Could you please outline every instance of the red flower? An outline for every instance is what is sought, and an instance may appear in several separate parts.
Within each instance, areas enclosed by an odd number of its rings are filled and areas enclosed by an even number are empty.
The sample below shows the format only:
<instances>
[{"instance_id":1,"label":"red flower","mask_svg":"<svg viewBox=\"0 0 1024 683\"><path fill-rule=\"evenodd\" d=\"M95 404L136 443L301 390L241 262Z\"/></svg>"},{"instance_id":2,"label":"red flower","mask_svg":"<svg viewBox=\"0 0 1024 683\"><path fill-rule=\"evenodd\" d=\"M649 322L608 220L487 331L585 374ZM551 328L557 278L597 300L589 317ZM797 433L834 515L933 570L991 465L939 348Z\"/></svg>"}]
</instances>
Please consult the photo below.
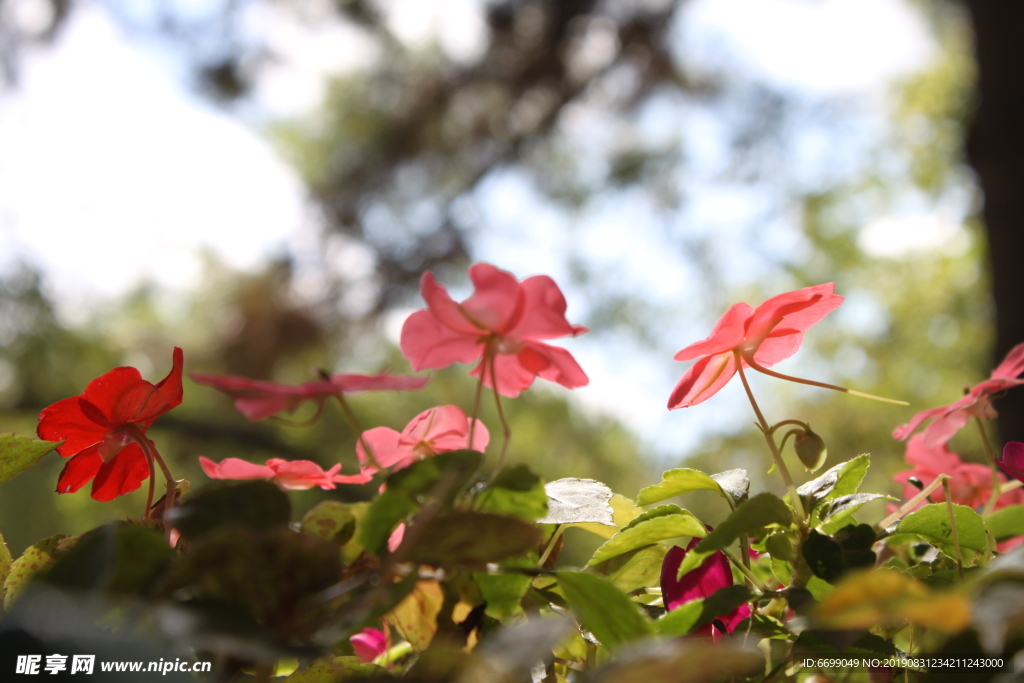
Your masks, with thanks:
<instances>
[{"instance_id":1,"label":"red flower","mask_svg":"<svg viewBox=\"0 0 1024 683\"><path fill-rule=\"evenodd\" d=\"M378 470L369 460L363 448L364 441L369 447L381 468L391 467L396 470L406 467L417 461L439 453L468 448L470 420L461 409L451 404L428 409L416 416L401 433L386 427L378 427L365 431L356 446L362 472L374 472ZM473 437L472 449L483 453L489 441L489 433L483 423L477 419Z\"/></svg>"},{"instance_id":2,"label":"red flower","mask_svg":"<svg viewBox=\"0 0 1024 683\"><path fill-rule=\"evenodd\" d=\"M701 565L677 579L677 573L687 553L694 548L701 539L693 538L685 549L676 545L665 555L661 573L661 584L664 607L669 611L694 600L708 597L723 588L733 585L733 579L730 565L724 553L717 551L705 559ZM693 635L716 637L729 633L742 621L750 615L750 609L747 604L743 604L728 614L718 617L711 623L705 625L696 631Z\"/></svg>"},{"instance_id":3,"label":"red flower","mask_svg":"<svg viewBox=\"0 0 1024 683\"><path fill-rule=\"evenodd\" d=\"M684 375L669 398L668 409L687 407L703 402L719 391L737 371L737 353L744 367L768 367L793 355L802 343L804 331L818 322L843 302L843 297L834 294L834 283L827 283L782 294L767 300L755 309L744 303L735 304L719 319L708 338L690 345L676 354L673 359L680 361L699 359Z\"/></svg>"},{"instance_id":4,"label":"red flower","mask_svg":"<svg viewBox=\"0 0 1024 683\"><path fill-rule=\"evenodd\" d=\"M989 467L974 463L965 463L943 443L930 448L925 435L918 434L912 437L907 444L906 460L914 469L897 473L894 477L895 482L904 484L904 498L908 500L919 492L918 488L908 482L911 477L916 477L926 486L942 473L949 476L950 491L953 502L977 509L987 503L992 491L992 473ZM995 505L995 509L1024 501L1024 491L1016 489L1002 495ZM933 500L942 502L945 498L941 488L932 493Z\"/></svg>"},{"instance_id":5,"label":"red flower","mask_svg":"<svg viewBox=\"0 0 1024 683\"><path fill-rule=\"evenodd\" d=\"M411 314L401 331L400 348L417 372L425 368L442 368L456 362L480 362L470 373L475 376L483 373L484 384L493 388L490 362L499 385L496 390L504 396L515 397L539 376L571 389L586 385L589 379L568 351L544 343L540 340L577 335L587 331L585 327L569 324L565 318L566 302L558 286L548 276L534 276L519 282L512 274L485 263L477 263L468 271L474 286L474 294L460 304L455 302L429 271L421 277L421 293L429 308Z\"/></svg>"},{"instance_id":6,"label":"red flower","mask_svg":"<svg viewBox=\"0 0 1024 683\"><path fill-rule=\"evenodd\" d=\"M991 419L998 416L991 403L991 399L995 394L1024 383L1024 379L1016 379L1024 370L1024 342L1014 347L1003 361L992 372L989 379L975 386L962 398L951 404L919 412L908 423L897 428L892 434L894 438L901 440L906 439L926 420L933 419L923 432L928 446L933 447L947 442L974 417Z\"/></svg>"},{"instance_id":7,"label":"red flower","mask_svg":"<svg viewBox=\"0 0 1024 683\"><path fill-rule=\"evenodd\" d=\"M150 470L144 453L138 442L157 418L181 403L183 355L181 348L174 347L171 372L155 385L142 379L138 370L132 367L118 367L93 380L80 395L59 401L44 409L40 414L37 433L41 439L65 442L56 449L61 456L70 458L59 477L57 493L75 492L88 482L93 481L91 497L99 501L108 501L137 489L149 474Z\"/></svg>"},{"instance_id":8,"label":"red flower","mask_svg":"<svg viewBox=\"0 0 1024 683\"><path fill-rule=\"evenodd\" d=\"M305 401L315 401L320 405L331 396L373 390L414 390L422 388L430 381L428 377L391 376L386 374L372 375L336 374L327 379L311 381L298 385L288 385L242 377L200 373L190 373L190 378L197 383L217 389L235 399L234 407L251 421L269 417L281 411L293 412Z\"/></svg>"},{"instance_id":9,"label":"red flower","mask_svg":"<svg viewBox=\"0 0 1024 683\"><path fill-rule=\"evenodd\" d=\"M307 460L289 461L281 459L270 459L262 466L237 458L226 458L218 464L207 458L201 456L199 460L204 472L211 478L236 480L267 479L287 490L306 490L318 486L325 490L336 488L335 483L362 484L370 481L371 477L363 474L344 476L338 474L342 466L338 464L326 471L314 462Z\"/></svg>"}]
</instances>

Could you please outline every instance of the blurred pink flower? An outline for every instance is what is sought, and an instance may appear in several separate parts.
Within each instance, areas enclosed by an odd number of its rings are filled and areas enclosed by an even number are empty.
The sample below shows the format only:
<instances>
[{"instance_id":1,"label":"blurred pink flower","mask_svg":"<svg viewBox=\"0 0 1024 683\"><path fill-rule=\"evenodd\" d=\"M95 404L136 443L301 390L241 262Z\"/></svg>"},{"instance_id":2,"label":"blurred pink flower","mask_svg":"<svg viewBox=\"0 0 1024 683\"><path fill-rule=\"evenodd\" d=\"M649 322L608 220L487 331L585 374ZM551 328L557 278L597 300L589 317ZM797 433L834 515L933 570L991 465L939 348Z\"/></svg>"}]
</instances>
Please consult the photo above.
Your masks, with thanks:
<instances>
[{"instance_id":1,"label":"blurred pink flower","mask_svg":"<svg viewBox=\"0 0 1024 683\"><path fill-rule=\"evenodd\" d=\"M396 376L384 374L372 375L342 374L331 375L328 379L316 380L297 385L289 385L234 376L199 373L190 373L189 377L197 383L214 388L233 398L235 408L250 420L264 419L282 411L294 412L305 401L314 401L321 405L330 397L341 394L377 390L415 390L424 387L430 380L426 377Z\"/></svg>"},{"instance_id":2,"label":"blurred pink flower","mask_svg":"<svg viewBox=\"0 0 1024 683\"><path fill-rule=\"evenodd\" d=\"M286 490L305 490L318 486L323 489L334 489L336 483L351 484L362 484L370 481L371 477L365 474L344 476L338 474L341 468L340 463L325 471L314 462L306 460L289 461L281 459L268 459L265 465L260 465L236 458L226 458L218 464L207 458L200 456L199 461L204 471L210 478L238 480L266 479Z\"/></svg>"},{"instance_id":3,"label":"blurred pink flower","mask_svg":"<svg viewBox=\"0 0 1024 683\"><path fill-rule=\"evenodd\" d=\"M360 632L349 637L358 658L363 663L368 663L373 661L378 657L386 652L388 648L388 640L386 634L379 630L371 628L365 628Z\"/></svg>"},{"instance_id":4,"label":"blurred pink flower","mask_svg":"<svg viewBox=\"0 0 1024 683\"><path fill-rule=\"evenodd\" d=\"M665 556L661 572L661 585L663 601L666 610L670 611L686 603L711 596L720 589L733 585L733 578L729 563L725 555L719 551L706 558L701 565L677 579L677 573L687 553L694 548L701 539L693 537L685 549L675 545ZM703 626L692 634L696 636L716 638L731 632L742 621L750 615L749 605L743 604L728 614L717 617L712 623Z\"/></svg>"},{"instance_id":5,"label":"blurred pink flower","mask_svg":"<svg viewBox=\"0 0 1024 683\"><path fill-rule=\"evenodd\" d=\"M998 460L998 465L1009 475L1018 480L1024 482L1024 443L1018 442L1007 442L1004 447L1001 456Z\"/></svg>"},{"instance_id":6,"label":"blurred pink flower","mask_svg":"<svg viewBox=\"0 0 1024 683\"><path fill-rule=\"evenodd\" d=\"M429 409L416 416L401 433L386 427L377 427L364 432L356 447L362 473L374 473L378 468L368 459L363 447L364 441L371 450L378 465L383 468L391 467L395 470L401 469L417 461L438 453L468 448L468 439L470 428L470 420L461 409L450 404ZM481 421L476 420L472 449L483 453L489 441L489 432Z\"/></svg>"},{"instance_id":7,"label":"blurred pink flower","mask_svg":"<svg viewBox=\"0 0 1024 683\"><path fill-rule=\"evenodd\" d=\"M923 431L928 446L933 447L947 442L974 417L990 419L998 416L991 403L991 398L996 394L1024 383L1024 379L1016 379L1024 370L1024 342L1014 347L1002 362L993 371L988 379L975 386L962 398L951 404L919 412L907 423L895 429L892 436L900 440L907 439L924 421L933 420Z\"/></svg>"},{"instance_id":8,"label":"blurred pink flower","mask_svg":"<svg viewBox=\"0 0 1024 683\"><path fill-rule=\"evenodd\" d=\"M679 351L673 358L679 361L698 360L686 372L671 394L668 404L669 409L688 407L705 401L724 387L737 371L737 352L744 368L752 366L751 361L762 367L768 367L793 355L802 343L804 331L818 322L842 303L844 299L834 293L834 283L827 283L782 294L767 300L755 309L745 303L735 304L719 319L708 338L694 343Z\"/></svg>"},{"instance_id":9,"label":"blurred pink flower","mask_svg":"<svg viewBox=\"0 0 1024 683\"><path fill-rule=\"evenodd\" d=\"M429 271L422 275L420 289L428 308L414 312L405 322L400 337L401 350L416 371L426 368L443 368L456 362L467 363L480 361L470 373L475 376L483 375L483 383L505 396L516 397L538 376L571 389L586 385L589 379L569 352L541 341L566 336L575 336L588 331L585 327L569 324L565 318L566 304L563 293L549 276L533 276L520 282L510 273L484 262L472 265L468 272L474 285L474 295L457 304ZM499 386L493 387L490 362Z\"/></svg>"}]
</instances>

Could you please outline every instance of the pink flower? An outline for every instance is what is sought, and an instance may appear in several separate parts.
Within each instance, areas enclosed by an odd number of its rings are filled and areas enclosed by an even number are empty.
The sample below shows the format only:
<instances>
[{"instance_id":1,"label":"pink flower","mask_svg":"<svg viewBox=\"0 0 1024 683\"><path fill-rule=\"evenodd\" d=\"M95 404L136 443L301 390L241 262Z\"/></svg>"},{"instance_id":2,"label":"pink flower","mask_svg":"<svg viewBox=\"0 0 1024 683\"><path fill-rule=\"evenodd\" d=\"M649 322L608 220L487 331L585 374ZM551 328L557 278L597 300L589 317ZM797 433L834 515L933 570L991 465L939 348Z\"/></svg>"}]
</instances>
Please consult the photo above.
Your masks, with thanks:
<instances>
[{"instance_id":1,"label":"pink flower","mask_svg":"<svg viewBox=\"0 0 1024 683\"><path fill-rule=\"evenodd\" d=\"M1007 442L1004 447L1001 458L997 462L1005 472L1019 481L1024 482L1024 443L1018 442Z\"/></svg>"},{"instance_id":2,"label":"pink flower","mask_svg":"<svg viewBox=\"0 0 1024 683\"><path fill-rule=\"evenodd\" d=\"M401 433L386 427L378 427L365 431L357 445L357 452L362 473L377 472L377 467L368 459L363 447L363 441L368 445L381 468L391 467L396 470L406 467L417 461L439 453L468 448L470 421L463 411L452 404L429 409L416 416ZM481 421L477 420L474 431L472 449L483 453L489 441L489 433Z\"/></svg>"},{"instance_id":3,"label":"pink flower","mask_svg":"<svg viewBox=\"0 0 1024 683\"><path fill-rule=\"evenodd\" d=\"M980 464L962 462L959 456L949 450L945 444L929 447L925 435L919 434L912 437L907 444L906 459L915 469L894 474L894 480L904 485L904 498L908 500L919 492L918 488L908 482L911 477L916 477L926 486L942 473L950 476L950 492L953 502L977 509L987 503L992 491L992 474L990 468ZM1024 491L1017 489L1002 495L995 505L995 509L1024 501ZM931 498L937 502L945 500L943 489L936 489Z\"/></svg>"},{"instance_id":4,"label":"pink flower","mask_svg":"<svg viewBox=\"0 0 1024 683\"><path fill-rule=\"evenodd\" d=\"M318 486L324 489L334 489L336 483L351 484L362 484L370 481L371 477L365 474L345 476L337 474L341 468L340 463L325 471L314 462L306 460L290 461L275 458L267 460L266 465L259 465L237 458L226 458L218 464L207 458L200 456L199 461L204 471L210 478L235 480L268 479L284 490L305 490Z\"/></svg>"},{"instance_id":5,"label":"pink flower","mask_svg":"<svg viewBox=\"0 0 1024 683\"><path fill-rule=\"evenodd\" d=\"M199 373L190 373L190 378L197 383L217 389L235 399L234 407L250 420L259 420L283 411L294 412L303 402L314 401L321 405L329 398L340 394L376 390L414 390L422 388L429 382L429 378L408 376L337 374L326 379L316 380L297 385L288 385L233 376Z\"/></svg>"},{"instance_id":6,"label":"pink flower","mask_svg":"<svg viewBox=\"0 0 1024 683\"><path fill-rule=\"evenodd\" d=\"M379 630L371 628L364 628L360 633L353 635L349 638L358 657L362 663L368 663L373 661L378 657L386 652L388 648L388 640L386 634Z\"/></svg>"},{"instance_id":7,"label":"pink flower","mask_svg":"<svg viewBox=\"0 0 1024 683\"><path fill-rule=\"evenodd\" d=\"M457 362L467 363L480 361L470 374L477 376L483 373L484 384L493 388L491 363L499 386L495 389L504 396L517 397L538 376L571 389L586 385L589 379L568 351L540 341L587 332L585 327L569 324L565 318L566 302L558 286L548 276L534 276L519 282L512 274L485 263L477 263L468 271L474 286L474 294L461 303L455 303L430 272L423 273L420 292L429 307L411 314L401 331L400 348L417 372L425 368L443 368Z\"/></svg>"},{"instance_id":8,"label":"pink flower","mask_svg":"<svg viewBox=\"0 0 1024 683\"><path fill-rule=\"evenodd\" d=\"M907 423L894 430L893 437L900 440L907 439L924 421L933 420L924 430L925 439L930 448L947 442L974 417L991 419L998 416L991 403L991 397L1012 387L1024 384L1024 380L1016 378L1024 371L1024 342L1014 347L1002 362L992 372L989 379L975 386L962 398L951 404L919 412Z\"/></svg>"},{"instance_id":9,"label":"pink flower","mask_svg":"<svg viewBox=\"0 0 1024 683\"><path fill-rule=\"evenodd\" d=\"M677 579L677 573L687 553L694 548L701 539L693 537L685 549L677 545L668 551L664 559L661 574L661 584L663 600L666 610L670 611L684 604L697 599L706 598L723 588L733 585L733 579L730 566L725 554L719 551L706 558L701 565ZM693 635L716 638L731 632L742 621L750 615L750 609L747 604L743 604L728 614L716 618L713 622L698 629Z\"/></svg>"},{"instance_id":10,"label":"pink flower","mask_svg":"<svg viewBox=\"0 0 1024 683\"><path fill-rule=\"evenodd\" d=\"M683 361L698 359L687 371L675 388L668 402L668 409L688 407L703 402L719 391L737 371L737 362L743 362L743 367L766 368L795 354L802 342L804 331L818 322L843 302L843 297L834 294L834 283L827 283L782 294L769 299L754 309L746 303L735 304L719 319L708 338L687 346L674 356L674 360Z\"/></svg>"}]
</instances>

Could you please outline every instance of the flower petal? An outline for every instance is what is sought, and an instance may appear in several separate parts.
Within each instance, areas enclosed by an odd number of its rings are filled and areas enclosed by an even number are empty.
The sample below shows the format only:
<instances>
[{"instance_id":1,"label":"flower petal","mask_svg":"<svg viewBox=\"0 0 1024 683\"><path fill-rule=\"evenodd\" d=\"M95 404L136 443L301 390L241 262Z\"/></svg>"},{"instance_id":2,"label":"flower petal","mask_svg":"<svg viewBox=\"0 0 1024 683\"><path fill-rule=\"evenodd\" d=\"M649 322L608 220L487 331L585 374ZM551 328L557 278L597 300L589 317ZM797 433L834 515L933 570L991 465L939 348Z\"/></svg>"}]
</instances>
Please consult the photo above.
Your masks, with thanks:
<instances>
[{"instance_id":1,"label":"flower petal","mask_svg":"<svg viewBox=\"0 0 1024 683\"><path fill-rule=\"evenodd\" d=\"M668 404L669 409L683 408L698 404L708 399L724 387L736 372L737 368L734 354L729 351L702 358L692 365L684 375L671 394Z\"/></svg>"},{"instance_id":2,"label":"flower petal","mask_svg":"<svg viewBox=\"0 0 1024 683\"><path fill-rule=\"evenodd\" d=\"M461 303L462 312L483 329L503 334L510 333L517 325L525 310L526 297L521 285L513 274L486 263L476 263L469 270L470 278L474 285L474 294Z\"/></svg>"},{"instance_id":3,"label":"flower petal","mask_svg":"<svg viewBox=\"0 0 1024 683\"><path fill-rule=\"evenodd\" d=\"M1024 481L1024 443L1011 441L1005 444L999 464L1006 473L1020 481Z\"/></svg>"},{"instance_id":4,"label":"flower petal","mask_svg":"<svg viewBox=\"0 0 1024 683\"><path fill-rule=\"evenodd\" d=\"M567 306L564 296L555 282L549 276L533 276L522 281L521 285L525 300L522 316L512 330L507 334L516 338L536 340L578 335L587 331L586 327L569 324L565 316Z\"/></svg>"},{"instance_id":5,"label":"flower petal","mask_svg":"<svg viewBox=\"0 0 1024 683\"><path fill-rule=\"evenodd\" d=\"M892 434L892 438L899 440L903 440L907 438L924 422L929 419L941 414L947 410L947 405L935 408L929 409L920 412L914 415L909 422L896 428Z\"/></svg>"},{"instance_id":6,"label":"flower petal","mask_svg":"<svg viewBox=\"0 0 1024 683\"><path fill-rule=\"evenodd\" d=\"M1017 345L1010 350L1005 358L993 371L991 375L991 379L1011 379L1019 377L1024 371L1024 342Z\"/></svg>"},{"instance_id":7,"label":"flower petal","mask_svg":"<svg viewBox=\"0 0 1024 683\"><path fill-rule=\"evenodd\" d=\"M481 338L483 332L478 330L472 335L451 328L441 323L431 310L421 310L413 313L405 320L400 337L400 348L403 354L410 362L414 370L418 371L428 368L440 369L457 362L466 363L473 362L482 356L484 348Z\"/></svg>"},{"instance_id":8,"label":"flower petal","mask_svg":"<svg viewBox=\"0 0 1024 683\"><path fill-rule=\"evenodd\" d=\"M237 458L226 458L218 464L200 455L199 461L204 471L209 477L217 479L239 480L262 479L269 479L275 477L275 470L265 465L259 465Z\"/></svg>"},{"instance_id":9,"label":"flower petal","mask_svg":"<svg viewBox=\"0 0 1024 683\"><path fill-rule=\"evenodd\" d=\"M331 375L330 382L337 391L349 393L382 390L417 390L426 386L430 382L430 377L420 377L382 374L375 375L343 374Z\"/></svg>"},{"instance_id":10,"label":"flower petal","mask_svg":"<svg viewBox=\"0 0 1024 683\"><path fill-rule=\"evenodd\" d=\"M674 356L674 360L685 361L734 349L743 341L746 323L753 313L752 307L745 303L737 303L730 307L716 323L710 335L705 339L694 343L681 350Z\"/></svg>"},{"instance_id":11,"label":"flower petal","mask_svg":"<svg viewBox=\"0 0 1024 683\"><path fill-rule=\"evenodd\" d=\"M149 466L141 448L134 442L124 447L117 456L102 465L96 473L92 487L91 497L98 501L105 502L138 489L150 473Z\"/></svg>"},{"instance_id":12,"label":"flower petal","mask_svg":"<svg viewBox=\"0 0 1024 683\"><path fill-rule=\"evenodd\" d=\"M432 273L428 271L421 276L420 285L420 292L428 307L428 311L438 324L458 334L473 336L478 335L486 331L481 326L475 325L467 318L461 306L452 300L446 289L437 282Z\"/></svg>"},{"instance_id":13,"label":"flower petal","mask_svg":"<svg viewBox=\"0 0 1024 683\"><path fill-rule=\"evenodd\" d=\"M103 463L98 453L98 446L93 446L80 452L68 461L59 476L56 492L62 494L76 491L93 479Z\"/></svg>"},{"instance_id":14,"label":"flower petal","mask_svg":"<svg viewBox=\"0 0 1024 683\"><path fill-rule=\"evenodd\" d=\"M701 565L677 579L676 575L685 556L701 539L693 538L686 548L676 546L669 550L664 560L661 575L661 584L663 600L667 610L672 610L681 605L696 599L708 597L720 589L733 584L732 573L727 559L723 553L716 552L704 560Z\"/></svg>"},{"instance_id":15,"label":"flower petal","mask_svg":"<svg viewBox=\"0 0 1024 683\"><path fill-rule=\"evenodd\" d=\"M81 397L75 396L56 402L41 411L37 429L38 436L44 440L65 442L55 450L63 457L69 457L77 454L101 441L110 427L98 424L85 416L81 407Z\"/></svg>"},{"instance_id":16,"label":"flower petal","mask_svg":"<svg viewBox=\"0 0 1024 683\"><path fill-rule=\"evenodd\" d=\"M399 468L407 466L413 461L412 449L400 445L400 434L395 430L385 427L376 427L362 433L361 439L357 441L356 450L361 470L365 473L372 473L379 470L369 459L363 447L364 441L371 450L377 463L384 468L395 466Z\"/></svg>"},{"instance_id":17,"label":"flower petal","mask_svg":"<svg viewBox=\"0 0 1024 683\"><path fill-rule=\"evenodd\" d=\"M803 332L821 320L844 301L843 297L834 294L834 283L826 283L781 294L766 300L755 309L747 326L746 335L747 340L758 340L766 338L774 328L779 327L798 332Z\"/></svg>"},{"instance_id":18,"label":"flower petal","mask_svg":"<svg viewBox=\"0 0 1024 683\"><path fill-rule=\"evenodd\" d=\"M387 650L387 640L386 636L383 632L376 629L368 628L364 628L360 633L353 635L349 638L358 657L361 663L367 663L371 662Z\"/></svg>"}]
</instances>

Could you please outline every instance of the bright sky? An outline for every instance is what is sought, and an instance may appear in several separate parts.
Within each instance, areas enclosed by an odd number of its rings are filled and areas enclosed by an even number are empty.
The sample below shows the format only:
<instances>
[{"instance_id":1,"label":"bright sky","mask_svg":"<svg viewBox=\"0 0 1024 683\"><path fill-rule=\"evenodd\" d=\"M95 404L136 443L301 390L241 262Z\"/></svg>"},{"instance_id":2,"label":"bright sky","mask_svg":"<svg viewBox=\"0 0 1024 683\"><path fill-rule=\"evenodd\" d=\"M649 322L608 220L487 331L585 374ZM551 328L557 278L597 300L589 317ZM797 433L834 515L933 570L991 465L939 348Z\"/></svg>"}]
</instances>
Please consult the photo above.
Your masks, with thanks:
<instances>
[{"instance_id":1,"label":"bright sky","mask_svg":"<svg viewBox=\"0 0 1024 683\"><path fill-rule=\"evenodd\" d=\"M23 64L21 89L0 95L0 267L22 258L42 266L55 293L74 304L123 293L146 277L170 288L188 288L199 274L200 250L209 249L233 267L247 268L290 247L308 227L301 184L260 135L244 123L213 108L186 90L178 63L153 47L130 42L101 7L84 2L54 49L29 53ZM852 95L882 98L887 83L924 65L934 49L923 25L902 0L690 0L676 28L688 64L710 70L740 65L807 96ZM294 115L315 104L322 91L322 74L373 59L370 44L351 31L327 24L290 23L270 10L250 16L252 30L269 35L276 50L287 57L260 86L259 97L268 111ZM559 219L540 208L532 191L512 175L494 178L481 192L491 229L477 240L477 255L523 275L549 271L558 280L558 262L551 257L568 237L554 228ZM608 406L643 433L667 433L664 403L675 377L662 379L651 391L637 392L636 378L651 375L650 361L635 353L629 361L598 346L585 346L580 353L597 389L587 392L591 404ZM485 44L479 0L392 0L392 29L406 41L424 41L434 36L455 59L471 59ZM637 219L610 205L585 218L596 233L608 236L585 246L587 258L613 260L629 274L630 286L657 292L678 289L686 275L655 238L638 237L622 252L621 226ZM882 218L864 232L864 244L898 252L956 238L956 220L923 212L909 217ZM738 206L727 190L709 190L702 210L719 215ZM652 124L665 126L666 117L653 113ZM938 220L946 231L921 229ZM688 436L673 434L682 444Z\"/></svg>"}]
</instances>

